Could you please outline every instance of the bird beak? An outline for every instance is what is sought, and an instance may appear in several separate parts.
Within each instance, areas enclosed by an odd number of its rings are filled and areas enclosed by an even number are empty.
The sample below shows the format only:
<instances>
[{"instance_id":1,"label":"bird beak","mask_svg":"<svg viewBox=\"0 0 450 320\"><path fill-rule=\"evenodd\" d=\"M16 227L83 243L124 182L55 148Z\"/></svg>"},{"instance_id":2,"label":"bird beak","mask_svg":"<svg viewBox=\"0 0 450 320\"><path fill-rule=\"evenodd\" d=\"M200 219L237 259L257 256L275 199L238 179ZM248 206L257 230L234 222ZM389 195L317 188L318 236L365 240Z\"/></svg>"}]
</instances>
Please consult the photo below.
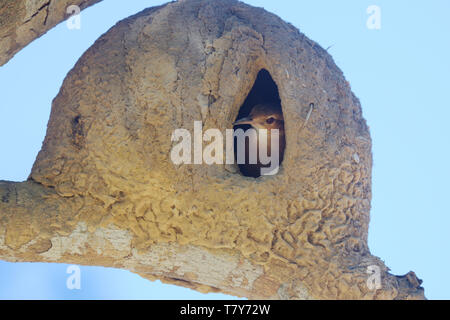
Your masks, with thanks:
<instances>
[{"instance_id":1,"label":"bird beak","mask_svg":"<svg viewBox=\"0 0 450 320\"><path fill-rule=\"evenodd\" d=\"M239 119L232 124L235 125L251 124L250 125L253 123L253 119L250 117L246 117Z\"/></svg>"}]
</instances>

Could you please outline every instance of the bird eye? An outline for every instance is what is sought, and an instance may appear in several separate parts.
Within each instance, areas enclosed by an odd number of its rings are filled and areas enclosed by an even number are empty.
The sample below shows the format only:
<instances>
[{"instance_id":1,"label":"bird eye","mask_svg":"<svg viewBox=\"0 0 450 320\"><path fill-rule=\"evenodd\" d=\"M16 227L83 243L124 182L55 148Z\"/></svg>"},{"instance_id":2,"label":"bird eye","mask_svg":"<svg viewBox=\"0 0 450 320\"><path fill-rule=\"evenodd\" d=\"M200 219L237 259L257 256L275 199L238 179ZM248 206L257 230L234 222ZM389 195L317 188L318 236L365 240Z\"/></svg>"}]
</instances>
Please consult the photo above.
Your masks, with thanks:
<instances>
[{"instance_id":1,"label":"bird eye","mask_svg":"<svg viewBox=\"0 0 450 320\"><path fill-rule=\"evenodd\" d=\"M276 120L272 117L271 117L267 119L266 122L267 124L271 124Z\"/></svg>"}]
</instances>

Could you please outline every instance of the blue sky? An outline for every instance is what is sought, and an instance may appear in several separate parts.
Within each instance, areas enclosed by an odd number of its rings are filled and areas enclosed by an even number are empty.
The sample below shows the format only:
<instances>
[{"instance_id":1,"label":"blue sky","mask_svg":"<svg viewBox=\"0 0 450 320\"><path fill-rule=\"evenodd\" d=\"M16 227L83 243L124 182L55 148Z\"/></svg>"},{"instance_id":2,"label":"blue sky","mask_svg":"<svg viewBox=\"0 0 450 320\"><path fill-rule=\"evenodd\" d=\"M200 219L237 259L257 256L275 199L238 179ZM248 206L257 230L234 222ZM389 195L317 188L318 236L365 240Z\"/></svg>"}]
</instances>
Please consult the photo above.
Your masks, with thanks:
<instances>
[{"instance_id":1,"label":"blue sky","mask_svg":"<svg viewBox=\"0 0 450 320\"><path fill-rule=\"evenodd\" d=\"M369 241L371 252L384 260L394 274L404 274L413 269L424 282L425 292L428 299L449 299L450 241L450 210L447 202L450 177L449 125L450 105L447 99L450 88L450 18L450 0L419 1L357 0L340 1L328 0L309 1L301 0L244 0L249 4L263 8L278 15L325 48L331 47L329 51L361 101L364 115L370 127L373 143L373 193ZM17 54L12 60L0 69L0 180L22 181L27 178L44 137L52 100L57 94L65 76L85 50L101 35L118 21L151 6L161 4L167 1L143 0L125 1L106 0L82 12L80 30L69 30L64 22ZM0 261L0 299L142 299L213 299L226 297L218 294L205 295L186 289L145 280L127 271L96 267L81 267L81 290L66 289L67 265L57 264L25 263L13 264ZM381 10L381 30L370 30L365 26L369 16L365 10L371 5L377 5Z\"/></svg>"}]
</instances>

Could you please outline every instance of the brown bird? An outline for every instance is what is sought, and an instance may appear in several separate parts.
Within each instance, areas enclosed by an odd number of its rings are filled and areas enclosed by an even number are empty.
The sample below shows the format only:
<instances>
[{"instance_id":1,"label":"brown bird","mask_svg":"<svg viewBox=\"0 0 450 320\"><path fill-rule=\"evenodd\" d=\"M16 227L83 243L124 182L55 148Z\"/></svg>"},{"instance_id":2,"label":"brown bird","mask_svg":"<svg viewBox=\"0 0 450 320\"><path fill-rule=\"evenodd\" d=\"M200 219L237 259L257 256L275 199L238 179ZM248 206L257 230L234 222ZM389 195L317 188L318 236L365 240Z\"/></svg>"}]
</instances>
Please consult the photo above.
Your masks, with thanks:
<instances>
[{"instance_id":1,"label":"brown bird","mask_svg":"<svg viewBox=\"0 0 450 320\"><path fill-rule=\"evenodd\" d=\"M245 139L245 164L238 164L242 174L246 176L255 177L259 177L261 174L261 168L267 168L271 167L271 163L265 164L261 163L259 153L259 148L264 145L267 146L267 155L272 157L271 150L278 148L278 166L283 159L285 146L285 141L284 120L280 105L265 103L267 104L258 104L253 107L249 115L249 116L241 118L233 123L234 126L249 125L257 131L257 139ZM272 141L271 137L273 129L278 129L279 135L278 141L273 141L278 145L272 145ZM259 136L259 129L267 129L267 141L260 141ZM256 152L258 154L254 155L257 160L256 164L252 164L250 161L250 151ZM250 143L256 143L256 146L250 146Z\"/></svg>"}]
</instances>

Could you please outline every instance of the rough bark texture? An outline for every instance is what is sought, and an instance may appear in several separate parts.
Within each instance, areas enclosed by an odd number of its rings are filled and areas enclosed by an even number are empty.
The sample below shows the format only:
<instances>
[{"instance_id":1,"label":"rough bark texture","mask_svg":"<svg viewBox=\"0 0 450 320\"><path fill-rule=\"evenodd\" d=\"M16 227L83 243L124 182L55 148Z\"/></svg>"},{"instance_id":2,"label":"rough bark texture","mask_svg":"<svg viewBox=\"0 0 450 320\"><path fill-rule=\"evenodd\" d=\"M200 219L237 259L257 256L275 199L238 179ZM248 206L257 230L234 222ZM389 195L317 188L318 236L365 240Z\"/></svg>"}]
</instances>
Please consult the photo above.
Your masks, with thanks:
<instances>
[{"instance_id":1,"label":"rough bark texture","mask_svg":"<svg viewBox=\"0 0 450 320\"><path fill-rule=\"evenodd\" d=\"M82 9L102 0L0 0L0 67L7 62L19 51L32 41L45 33L57 24L70 16L66 11L67 7L71 5L77 5Z\"/></svg>"},{"instance_id":2,"label":"rough bark texture","mask_svg":"<svg viewBox=\"0 0 450 320\"><path fill-rule=\"evenodd\" d=\"M117 24L87 51L68 75L53 105L46 138L27 183L0 182L0 258L9 261L46 261L108 266L127 269L150 279L159 279L205 292L215 291L252 298L297 299L424 299L420 282L412 272L402 277L391 275L383 262L368 251L367 240L371 195L371 138L358 100L352 93L348 83L325 50L273 14L233 0L186 0L148 9ZM194 120L202 120L204 129L217 128L223 132L231 126L259 71L267 69L278 86L285 118L287 148L282 168L278 174L255 179L241 176L234 166L218 165L175 165L170 161L171 133L178 128L193 130ZM367 266L377 265L381 271L381 289L370 290L367 285Z\"/></svg>"}]
</instances>

